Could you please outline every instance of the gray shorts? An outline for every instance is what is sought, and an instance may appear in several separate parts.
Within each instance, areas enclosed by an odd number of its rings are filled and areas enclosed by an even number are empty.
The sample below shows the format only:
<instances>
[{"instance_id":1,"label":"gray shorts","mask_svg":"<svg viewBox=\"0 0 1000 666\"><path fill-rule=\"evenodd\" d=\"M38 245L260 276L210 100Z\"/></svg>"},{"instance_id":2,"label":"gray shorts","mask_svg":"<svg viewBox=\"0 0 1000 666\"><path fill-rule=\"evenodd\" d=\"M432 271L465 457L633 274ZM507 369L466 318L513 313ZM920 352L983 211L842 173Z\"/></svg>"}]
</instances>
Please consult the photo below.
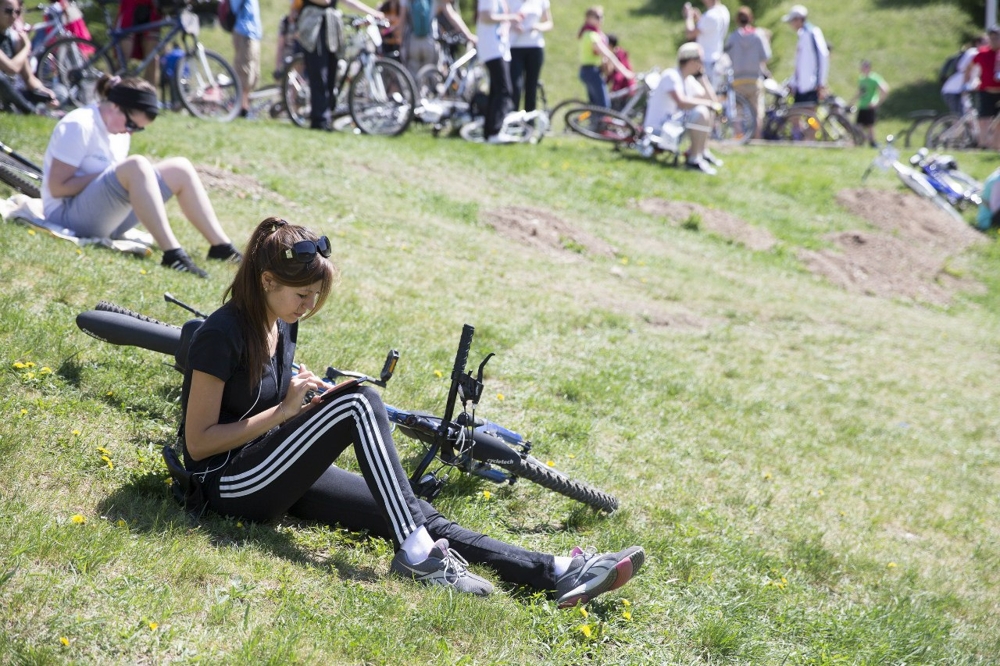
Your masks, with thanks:
<instances>
[{"instance_id":1,"label":"gray shorts","mask_svg":"<svg viewBox=\"0 0 1000 666\"><path fill-rule=\"evenodd\" d=\"M45 216L48 221L71 230L79 237L92 237L118 239L127 231L137 226L139 222L134 212L127 192L118 179L113 166L108 168L89 184L76 196L64 199L59 208ZM173 195L157 169L157 178L162 198L165 203Z\"/></svg>"}]
</instances>

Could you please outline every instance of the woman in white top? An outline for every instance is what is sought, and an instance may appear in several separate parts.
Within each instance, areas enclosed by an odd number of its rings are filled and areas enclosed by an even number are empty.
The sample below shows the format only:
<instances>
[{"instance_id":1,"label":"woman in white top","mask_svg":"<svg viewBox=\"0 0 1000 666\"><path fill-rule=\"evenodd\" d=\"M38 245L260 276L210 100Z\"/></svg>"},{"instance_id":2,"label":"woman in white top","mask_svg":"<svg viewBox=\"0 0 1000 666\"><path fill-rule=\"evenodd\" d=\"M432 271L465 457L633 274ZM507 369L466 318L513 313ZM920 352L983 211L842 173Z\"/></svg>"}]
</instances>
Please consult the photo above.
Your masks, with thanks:
<instances>
[{"instance_id":1,"label":"woman in white top","mask_svg":"<svg viewBox=\"0 0 1000 666\"><path fill-rule=\"evenodd\" d=\"M131 133L142 131L154 121L159 109L155 88L143 79L110 77L104 74L96 86L103 100L96 104L79 108L66 115L55 127L44 156L42 186L43 206L47 220L71 230L80 237L117 238L141 222L164 253L161 264L170 268L207 278L208 274L195 264L180 245L168 222L164 202L175 194L185 216L211 244L207 258L238 262L242 256L222 229L202 183L189 160L185 158L172 158L154 164L145 156L129 154Z\"/></svg>"},{"instance_id":2,"label":"woman in white top","mask_svg":"<svg viewBox=\"0 0 1000 666\"><path fill-rule=\"evenodd\" d=\"M484 137L487 142L494 143L503 141L498 135L511 98L511 84L509 64L511 59L510 48L510 26L512 22L520 22L523 16L510 11L507 0L478 0L477 10L477 47L479 60L486 66L490 77L490 85L486 115L484 121Z\"/></svg>"},{"instance_id":3,"label":"woman in white top","mask_svg":"<svg viewBox=\"0 0 1000 666\"><path fill-rule=\"evenodd\" d=\"M537 90L540 73L544 60L544 33L552 29L553 25L549 0L510 0L510 11L523 14L524 18L519 22L512 25L510 70L512 86L512 99L515 110L521 108L521 95L523 90L525 111L534 111L537 107Z\"/></svg>"}]
</instances>

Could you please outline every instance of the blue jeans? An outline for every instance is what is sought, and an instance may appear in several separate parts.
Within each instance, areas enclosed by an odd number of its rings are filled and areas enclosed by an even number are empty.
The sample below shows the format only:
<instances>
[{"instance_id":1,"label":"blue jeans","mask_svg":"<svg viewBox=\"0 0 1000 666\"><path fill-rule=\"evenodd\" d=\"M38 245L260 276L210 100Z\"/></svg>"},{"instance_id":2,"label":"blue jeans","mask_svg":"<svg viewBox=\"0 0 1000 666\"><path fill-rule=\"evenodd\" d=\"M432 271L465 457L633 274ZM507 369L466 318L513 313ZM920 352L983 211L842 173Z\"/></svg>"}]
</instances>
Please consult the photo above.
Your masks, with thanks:
<instances>
[{"instance_id":1,"label":"blue jeans","mask_svg":"<svg viewBox=\"0 0 1000 666\"><path fill-rule=\"evenodd\" d=\"M605 107L610 107L610 97L602 75L600 69L596 66L588 65L580 66L579 77L586 87L589 104Z\"/></svg>"}]
</instances>

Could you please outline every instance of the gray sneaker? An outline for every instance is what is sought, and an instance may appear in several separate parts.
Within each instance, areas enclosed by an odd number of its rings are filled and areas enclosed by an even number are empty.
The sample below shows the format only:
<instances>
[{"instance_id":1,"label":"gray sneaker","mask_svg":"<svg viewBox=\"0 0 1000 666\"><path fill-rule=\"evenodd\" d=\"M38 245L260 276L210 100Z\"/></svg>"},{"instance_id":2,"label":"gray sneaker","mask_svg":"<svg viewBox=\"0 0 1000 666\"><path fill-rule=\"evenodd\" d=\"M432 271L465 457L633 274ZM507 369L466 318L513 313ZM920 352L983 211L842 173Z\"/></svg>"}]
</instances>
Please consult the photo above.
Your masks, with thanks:
<instances>
[{"instance_id":1,"label":"gray sneaker","mask_svg":"<svg viewBox=\"0 0 1000 666\"><path fill-rule=\"evenodd\" d=\"M578 547L574 548L571 554L573 561L566 573L556 580L556 598L559 608L567 608L581 603L585 604L600 594L620 588L640 569L644 561L644 551L642 547L634 546L615 553L603 553L585 552Z\"/></svg>"},{"instance_id":2,"label":"gray sneaker","mask_svg":"<svg viewBox=\"0 0 1000 666\"><path fill-rule=\"evenodd\" d=\"M411 578L424 584L452 587L459 591L485 596L493 592L493 587L490 582L468 571L468 563L459 553L450 549L447 539L438 539L425 561L414 564L410 564L404 552L401 548L393 558L390 569L394 573L405 578Z\"/></svg>"}]
</instances>

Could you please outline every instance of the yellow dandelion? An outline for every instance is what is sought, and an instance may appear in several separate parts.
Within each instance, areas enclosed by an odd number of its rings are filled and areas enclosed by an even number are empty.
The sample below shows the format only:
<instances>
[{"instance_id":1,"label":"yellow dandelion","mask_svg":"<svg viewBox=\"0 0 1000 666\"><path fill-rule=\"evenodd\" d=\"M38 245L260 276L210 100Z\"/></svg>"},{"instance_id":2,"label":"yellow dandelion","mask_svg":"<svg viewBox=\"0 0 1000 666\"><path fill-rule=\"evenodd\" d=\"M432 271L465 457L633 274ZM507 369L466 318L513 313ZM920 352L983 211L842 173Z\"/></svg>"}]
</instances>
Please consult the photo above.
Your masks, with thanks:
<instances>
[{"instance_id":1,"label":"yellow dandelion","mask_svg":"<svg viewBox=\"0 0 1000 666\"><path fill-rule=\"evenodd\" d=\"M772 476L770 472L766 472L762 475L765 480L769 480L773 477Z\"/></svg>"},{"instance_id":2,"label":"yellow dandelion","mask_svg":"<svg viewBox=\"0 0 1000 666\"><path fill-rule=\"evenodd\" d=\"M589 624L579 625L578 629L585 637L589 639L592 635L592 629Z\"/></svg>"},{"instance_id":3,"label":"yellow dandelion","mask_svg":"<svg viewBox=\"0 0 1000 666\"><path fill-rule=\"evenodd\" d=\"M18 361L13 364L14 369L23 369L28 367L25 363Z\"/></svg>"},{"instance_id":4,"label":"yellow dandelion","mask_svg":"<svg viewBox=\"0 0 1000 666\"><path fill-rule=\"evenodd\" d=\"M627 265L631 262L630 261L628 257L622 257L619 262L623 265Z\"/></svg>"},{"instance_id":5,"label":"yellow dandelion","mask_svg":"<svg viewBox=\"0 0 1000 666\"><path fill-rule=\"evenodd\" d=\"M75 436L80 436L81 432L79 429L75 429L72 431L72 435Z\"/></svg>"},{"instance_id":6,"label":"yellow dandelion","mask_svg":"<svg viewBox=\"0 0 1000 666\"><path fill-rule=\"evenodd\" d=\"M128 527L127 526L127 522L123 519L118 519L116 522L116 526L122 528Z\"/></svg>"},{"instance_id":7,"label":"yellow dandelion","mask_svg":"<svg viewBox=\"0 0 1000 666\"><path fill-rule=\"evenodd\" d=\"M623 611L622 616L625 620L630 621L632 620L632 615L631 611L627 610Z\"/></svg>"},{"instance_id":8,"label":"yellow dandelion","mask_svg":"<svg viewBox=\"0 0 1000 666\"><path fill-rule=\"evenodd\" d=\"M168 476L164 479L164 483L169 486L172 485L172 478Z\"/></svg>"},{"instance_id":9,"label":"yellow dandelion","mask_svg":"<svg viewBox=\"0 0 1000 666\"><path fill-rule=\"evenodd\" d=\"M71 517L71 521L75 524L86 524L86 519L83 515L79 514L75 514Z\"/></svg>"},{"instance_id":10,"label":"yellow dandelion","mask_svg":"<svg viewBox=\"0 0 1000 666\"><path fill-rule=\"evenodd\" d=\"M106 394L107 397L113 396L113 391L108 391Z\"/></svg>"},{"instance_id":11,"label":"yellow dandelion","mask_svg":"<svg viewBox=\"0 0 1000 666\"><path fill-rule=\"evenodd\" d=\"M622 605L626 607L627 608L631 606L630 600L624 599L619 600L621 601Z\"/></svg>"},{"instance_id":12,"label":"yellow dandelion","mask_svg":"<svg viewBox=\"0 0 1000 666\"><path fill-rule=\"evenodd\" d=\"M492 495L490 491L485 489L482 493L484 499L486 500L490 500Z\"/></svg>"},{"instance_id":13,"label":"yellow dandelion","mask_svg":"<svg viewBox=\"0 0 1000 666\"><path fill-rule=\"evenodd\" d=\"M46 366L42 367L39 371L39 375L45 375L52 374L52 369Z\"/></svg>"},{"instance_id":14,"label":"yellow dandelion","mask_svg":"<svg viewBox=\"0 0 1000 666\"><path fill-rule=\"evenodd\" d=\"M497 399L500 401L504 401L505 397L504 394L500 393L497 394Z\"/></svg>"},{"instance_id":15,"label":"yellow dandelion","mask_svg":"<svg viewBox=\"0 0 1000 666\"><path fill-rule=\"evenodd\" d=\"M28 372L23 376L27 379L34 379L36 373L32 372Z\"/></svg>"},{"instance_id":16,"label":"yellow dandelion","mask_svg":"<svg viewBox=\"0 0 1000 666\"><path fill-rule=\"evenodd\" d=\"M586 618L590 615L589 614L585 607L581 605L582 606L578 606L578 609L582 617Z\"/></svg>"},{"instance_id":17,"label":"yellow dandelion","mask_svg":"<svg viewBox=\"0 0 1000 666\"><path fill-rule=\"evenodd\" d=\"M22 416L27 415L28 411L26 410L28 409L22 408L20 412L21 417Z\"/></svg>"},{"instance_id":18,"label":"yellow dandelion","mask_svg":"<svg viewBox=\"0 0 1000 666\"><path fill-rule=\"evenodd\" d=\"M549 459L546 463L546 465L550 467L554 467L555 464L554 461L550 460Z\"/></svg>"},{"instance_id":19,"label":"yellow dandelion","mask_svg":"<svg viewBox=\"0 0 1000 666\"><path fill-rule=\"evenodd\" d=\"M434 374L437 378L441 378L444 376L442 371L440 370L436 370L435 369Z\"/></svg>"},{"instance_id":20,"label":"yellow dandelion","mask_svg":"<svg viewBox=\"0 0 1000 666\"><path fill-rule=\"evenodd\" d=\"M102 456L101 458L106 464L109 469L114 469L114 466L112 460L107 456Z\"/></svg>"},{"instance_id":21,"label":"yellow dandelion","mask_svg":"<svg viewBox=\"0 0 1000 666\"><path fill-rule=\"evenodd\" d=\"M238 521L236 524L236 527L241 529L244 527L243 524L243 523Z\"/></svg>"},{"instance_id":22,"label":"yellow dandelion","mask_svg":"<svg viewBox=\"0 0 1000 666\"><path fill-rule=\"evenodd\" d=\"M894 562L889 562L887 566L889 569L898 567L896 566L898 565Z\"/></svg>"},{"instance_id":23,"label":"yellow dandelion","mask_svg":"<svg viewBox=\"0 0 1000 666\"><path fill-rule=\"evenodd\" d=\"M70 641L68 637L62 636L59 640L62 645L67 647L70 645Z\"/></svg>"},{"instance_id":24,"label":"yellow dandelion","mask_svg":"<svg viewBox=\"0 0 1000 666\"><path fill-rule=\"evenodd\" d=\"M158 623L154 621L149 621L148 625L151 631L156 631L158 627Z\"/></svg>"},{"instance_id":25,"label":"yellow dandelion","mask_svg":"<svg viewBox=\"0 0 1000 666\"><path fill-rule=\"evenodd\" d=\"M83 254L81 249L78 248L76 251L76 252L78 255L82 255Z\"/></svg>"},{"instance_id":26,"label":"yellow dandelion","mask_svg":"<svg viewBox=\"0 0 1000 666\"><path fill-rule=\"evenodd\" d=\"M104 447L98 446L100 447L96 447L96 450L100 453L104 454L105 456L110 455L110 451Z\"/></svg>"},{"instance_id":27,"label":"yellow dandelion","mask_svg":"<svg viewBox=\"0 0 1000 666\"><path fill-rule=\"evenodd\" d=\"M32 236L36 235L36 233L33 229L29 229L28 231L28 235Z\"/></svg>"},{"instance_id":28,"label":"yellow dandelion","mask_svg":"<svg viewBox=\"0 0 1000 666\"><path fill-rule=\"evenodd\" d=\"M140 275L146 275L147 273L148 272L144 269L140 269Z\"/></svg>"}]
</instances>

